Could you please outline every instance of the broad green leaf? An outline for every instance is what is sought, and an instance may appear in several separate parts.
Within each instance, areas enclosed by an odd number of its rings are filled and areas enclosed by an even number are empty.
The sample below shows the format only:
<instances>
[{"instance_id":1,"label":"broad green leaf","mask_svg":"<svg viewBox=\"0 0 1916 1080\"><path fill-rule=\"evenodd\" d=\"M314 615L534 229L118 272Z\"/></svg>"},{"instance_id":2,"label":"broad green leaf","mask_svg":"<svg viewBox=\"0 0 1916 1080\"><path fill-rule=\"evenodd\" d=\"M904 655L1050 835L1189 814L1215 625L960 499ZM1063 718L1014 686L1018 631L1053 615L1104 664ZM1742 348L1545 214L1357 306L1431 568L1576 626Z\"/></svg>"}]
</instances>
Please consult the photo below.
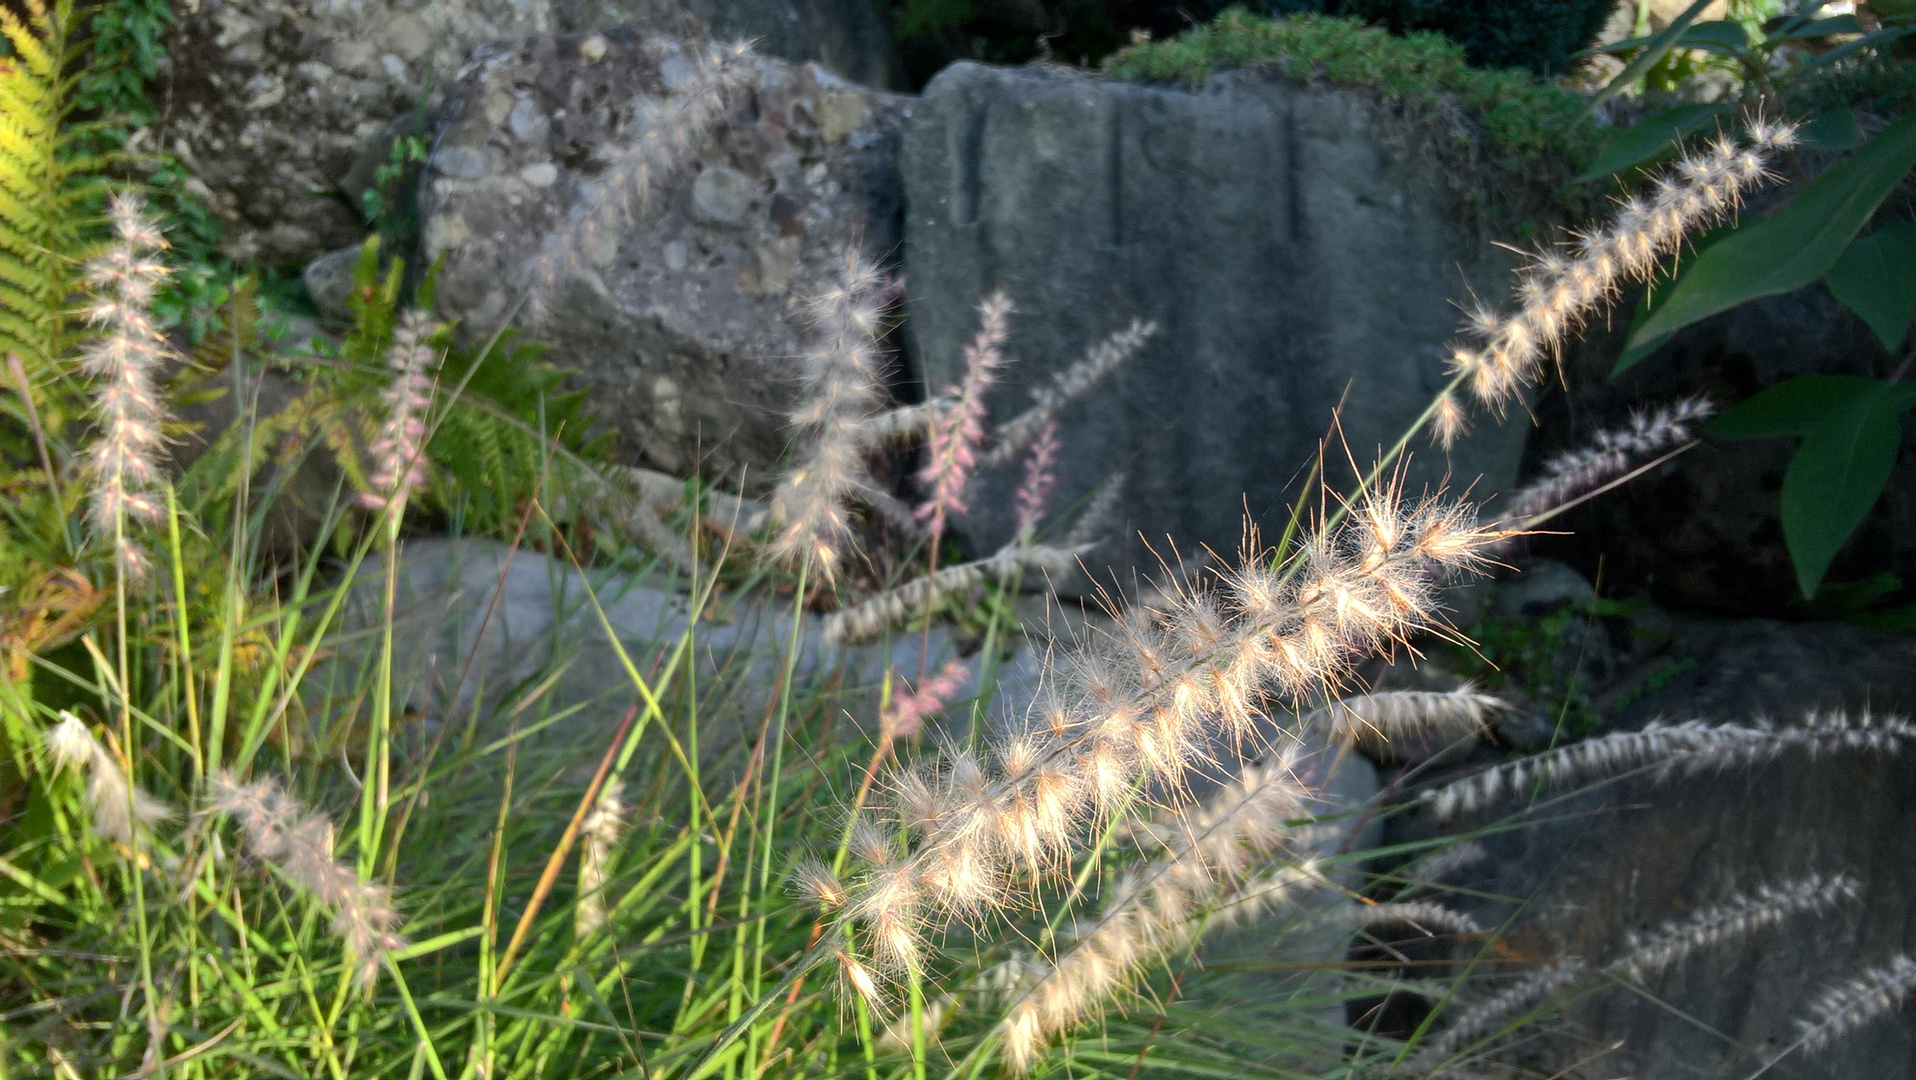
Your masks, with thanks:
<instances>
[{"instance_id":1,"label":"broad green leaf","mask_svg":"<svg viewBox=\"0 0 1916 1080\"><path fill-rule=\"evenodd\" d=\"M1847 107L1839 107L1822 112L1802 125L1798 133L1801 144L1807 148L1828 151L1841 151L1853 149L1862 142L1862 135L1853 110Z\"/></svg>"},{"instance_id":2,"label":"broad green leaf","mask_svg":"<svg viewBox=\"0 0 1916 1080\"><path fill-rule=\"evenodd\" d=\"M1748 32L1742 24L1728 19L1694 24L1678 38L1676 48L1696 48L1733 57L1750 47Z\"/></svg>"},{"instance_id":3,"label":"broad green leaf","mask_svg":"<svg viewBox=\"0 0 1916 1080\"><path fill-rule=\"evenodd\" d=\"M1916 318L1916 223L1895 220L1852 242L1824 281L1835 297L1864 320L1876 334L1887 352L1895 353L1907 335L1912 318Z\"/></svg>"},{"instance_id":4,"label":"broad green leaf","mask_svg":"<svg viewBox=\"0 0 1916 1080\"><path fill-rule=\"evenodd\" d=\"M1660 111L1613 137L1605 143L1595 162L1577 178L1581 181L1598 179L1655 158L1680 139L1709 126L1730 112L1730 107L1723 104L1687 104Z\"/></svg>"},{"instance_id":5,"label":"broad green leaf","mask_svg":"<svg viewBox=\"0 0 1916 1080\"><path fill-rule=\"evenodd\" d=\"M1842 61L1869 49L1879 48L1916 33L1916 25L1905 25L1884 28L1837 46L1805 62L1796 72L1799 77Z\"/></svg>"},{"instance_id":6,"label":"broad green leaf","mask_svg":"<svg viewBox=\"0 0 1916 1080\"><path fill-rule=\"evenodd\" d=\"M1860 614L1883 600L1900 592L1903 586L1902 577L1892 572L1884 571L1862 581L1850 582L1835 582L1825 581L1819 585L1816 595L1809 601L1798 605L1803 612L1813 618L1842 618Z\"/></svg>"},{"instance_id":7,"label":"broad green leaf","mask_svg":"<svg viewBox=\"0 0 1916 1080\"><path fill-rule=\"evenodd\" d=\"M1668 301L1630 335L1633 347L1755 298L1793 291L1826 275L1881 202L1916 162L1916 113L1893 122L1855 154L1808 184L1793 202L1769 218L1741 227L1699 257L1677 284Z\"/></svg>"},{"instance_id":8,"label":"broad green leaf","mask_svg":"<svg viewBox=\"0 0 1916 1080\"><path fill-rule=\"evenodd\" d=\"M1726 440L1804 436L1838 410L1848 408L1857 401L1875 398L1887 384L1880 380L1848 375L1833 375L1786 379L1725 410L1707 428L1709 435ZM1916 384L1894 384L1907 405L1916 401Z\"/></svg>"},{"instance_id":9,"label":"broad green leaf","mask_svg":"<svg viewBox=\"0 0 1916 1080\"><path fill-rule=\"evenodd\" d=\"M1684 28L1675 38L1672 48L1694 48L1725 47L1746 48L1750 42L1747 30L1741 23L1727 20L1714 20L1706 22L1697 22ZM1670 32L1670 27L1655 33L1594 45L1569 55L1573 59L1591 55L1604 54L1622 55L1653 45L1666 39Z\"/></svg>"},{"instance_id":10,"label":"broad green leaf","mask_svg":"<svg viewBox=\"0 0 1916 1080\"><path fill-rule=\"evenodd\" d=\"M1810 39L1840 34L1860 34L1865 30L1853 14L1811 20L1794 26L1786 26L1766 39L1766 44L1777 44L1791 40Z\"/></svg>"},{"instance_id":11,"label":"broad green leaf","mask_svg":"<svg viewBox=\"0 0 1916 1080\"><path fill-rule=\"evenodd\" d=\"M1626 66L1623 70L1592 97L1585 110L1586 116L1601 103L1631 85L1675 47L1677 41L1701 15L1713 0L1692 0L1694 1L1663 30L1641 41L1643 48Z\"/></svg>"},{"instance_id":12,"label":"broad green leaf","mask_svg":"<svg viewBox=\"0 0 1916 1080\"><path fill-rule=\"evenodd\" d=\"M1802 595L1813 596L1832 560L1881 495L1893 466L1900 437L1900 416L1910 401L1902 385L1879 382L1875 393L1859 395L1829 413L1805 434L1787 469L1781 493L1782 527Z\"/></svg>"}]
</instances>

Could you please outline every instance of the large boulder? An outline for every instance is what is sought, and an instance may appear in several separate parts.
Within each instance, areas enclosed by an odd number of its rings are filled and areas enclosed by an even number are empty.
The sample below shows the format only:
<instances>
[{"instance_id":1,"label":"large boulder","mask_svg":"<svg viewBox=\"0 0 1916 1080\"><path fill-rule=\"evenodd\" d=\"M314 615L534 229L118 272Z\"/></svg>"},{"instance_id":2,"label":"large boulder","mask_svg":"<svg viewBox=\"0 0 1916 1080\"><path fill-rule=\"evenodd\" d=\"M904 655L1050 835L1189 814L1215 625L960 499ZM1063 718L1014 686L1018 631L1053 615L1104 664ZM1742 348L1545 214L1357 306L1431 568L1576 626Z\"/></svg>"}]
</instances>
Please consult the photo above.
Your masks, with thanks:
<instances>
[{"instance_id":1,"label":"large boulder","mask_svg":"<svg viewBox=\"0 0 1916 1080\"><path fill-rule=\"evenodd\" d=\"M756 489L771 477L789 441L784 418L797 389L795 357L808 327L804 301L826 290L847 248L883 257L897 246L899 203L895 146L908 101L847 83L818 66L753 57L746 88L708 143L652 191L649 212L626 218L548 289L539 336L591 392L592 415L615 433L623 458L679 475L693 469ZM601 186L600 152L629 133L623 125L635 98L670 94L687 61L679 44L626 30L601 34L544 36L479 52L453 94L444 128L427 169L422 195L425 259L445 258L438 294L439 309L474 335L489 335L525 298L533 264L559 245L578 243L578 219Z\"/></svg>"},{"instance_id":2,"label":"large boulder","mask_svg":"<svg viewBox=\"0 0 1916 1080\"><path fill-rule=\"evenodd\" d=\"M298 262L351 243L364 233L360 209L365 177L385 159L392 120L435 107L472 48L480 43L547 32L630 25L662 33L756 39L761 51L795 61L819 61L846 78L881 87L892 81L892 50L885 24L869 0L801 0L791 3L756 0L651 0L453 0L442 5L390 0L205 0L184 9L171 33L163 93L169 109L168 136L191 170L197 191L225 223L227 255L273 263Z\"/></svg>"},{"instance_id":3,"label":"large boulder","mask_svg":"<svg viewBox=\"0 0 1916 1080\"><path fill-rule=\"evenodd\" d=\"M989 404L999 418L1022 410L1028 394L1137 316L1160 327L1146 348L1063 414L1055 505L1066 506L1121 472L1124 491L1095 562L1097 569L1154 571L1166 535L1188 556L1205 544L1223 556L1237 549L1245 516L1280 530L1326 437L1327 477L1348 488L1347 453L1365 467L1421 414L1446 379L1443 360L1467 286L1502 296L1509 260L1458 222L1442 169L1404 154L1401 125L1367 95L1250 74L1222 74L1198 88L1134 84L1053 68L1004 69L962 62L932 80L904 138L910 328L932 387L956 380L981 297L1003 288L1016 306L1008 351L1015 360ZM1514 481L1528 420L1520 408L1503 424L1489 419L1447 456L1418 440L1408 477L1412 491L1445 478L1481 497ZM1012 491L1022 477L1016 464L980 474L965 527L984 551L1006 541L1014 530Z\"/></svg>"}]
</instances>

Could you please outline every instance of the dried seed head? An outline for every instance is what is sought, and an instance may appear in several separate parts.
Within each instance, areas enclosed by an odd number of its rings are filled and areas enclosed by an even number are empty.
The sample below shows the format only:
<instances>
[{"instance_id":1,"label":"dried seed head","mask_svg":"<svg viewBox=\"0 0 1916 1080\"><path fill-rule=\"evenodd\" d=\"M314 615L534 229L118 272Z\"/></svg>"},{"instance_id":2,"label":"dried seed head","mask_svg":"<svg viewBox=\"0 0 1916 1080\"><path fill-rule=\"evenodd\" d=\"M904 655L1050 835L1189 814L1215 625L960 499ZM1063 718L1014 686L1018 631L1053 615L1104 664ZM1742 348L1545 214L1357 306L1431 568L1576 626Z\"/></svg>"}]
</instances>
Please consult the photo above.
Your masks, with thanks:
<instances>
[{"instance_id":1,"label":"dried seed head","mask_svg":"<svg viewBox=\"0 0 1916 1080\"><path fill-rule=\"evenodd\" d=\"M844 886L823 863L812 860L804 860L792 873L791 882L794 892L802 899L814 905L824 912L835 912L845 907L849 899L849 894Z\"/></svg>"}]
</instances>

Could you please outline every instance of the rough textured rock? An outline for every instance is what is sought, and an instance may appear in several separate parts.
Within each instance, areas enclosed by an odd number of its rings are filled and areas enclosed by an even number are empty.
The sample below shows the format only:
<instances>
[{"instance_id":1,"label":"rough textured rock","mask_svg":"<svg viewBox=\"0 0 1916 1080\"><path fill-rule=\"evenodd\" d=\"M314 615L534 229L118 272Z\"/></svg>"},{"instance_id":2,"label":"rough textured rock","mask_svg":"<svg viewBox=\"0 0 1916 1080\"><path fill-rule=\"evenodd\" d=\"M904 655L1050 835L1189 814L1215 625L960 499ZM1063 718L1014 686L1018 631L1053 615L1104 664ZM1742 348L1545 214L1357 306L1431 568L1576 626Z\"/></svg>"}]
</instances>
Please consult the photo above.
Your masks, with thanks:
<instances>
[{"instance_id":1,"label":"rough textured rock","mask_svg":"<svg viewBox=\"0 0 1916 1080\"><path fill-rule=\"evenodd\" d=\"M1360 95L1249 76L1220 76L1198 90L1123 83L1048 68L998 69L965 62L934 78L916 109L904 143L911 330L933 388L956 378L962 344L976 332L975 304L1002 287L1017 305L1008 350L1014 362L989 404L1000 418L1023 409L1027 393L1137 316L1157 321L1160 333L1097 392L1064 412L1055 506L1067 506L1117 472L1126 475L1121 506L1096 557L1122 572L1157 567L1138 534L1159 545L1168 533L1186 555L1207 544L1226 556L1239 545L1244 511L1266 526L1282 525L1342 402L1342 433L1357 461L1367 464L1420 414L1443 381L1443 345L1454 333L1466 282L1501 294L1506 263L1491 245L1473 241L1447 220L1443 179L1427 164L1392 156L1385 119ZM1509 423L1485 422L1448 457L1418 442L1409 480L1413 491L1446 475L1482 496L1513 481L1527 421L1519 409ZM984 551L1009 538L1017 467L982 474L965 527ZM1333 440L1328 460L1331 479L1346 482L1345 451Z\"/></svg>"},{"instance_id":2,"label":"rough textured rock","mask_svg":"<svg viewBox=\"0 0 1916 1080\"><path fill-rule=\"evenodd\" d=\"M1647 931L1744 891L1814 873L1850 875L1861 884L1861 899L1822 917L1797 917L1782 927L1709 949L1634 993L1616 987L1576 1002L1566 1024L1545 1024L1546 1039L1515 1054L1544 1075L1588 1057L1569 1077L1631 1076L1646 1080L1747 1076L1797 1036L1791 1024L1822 985L1850 978L1916 945L1916 866L1907 855L1916 825L1916 773L1906 749L1900 757L1878 753L1786 754L1759 766L1631 779L1542 804L1525 817L1511 801L1454 824L1457 832L1490 825L1479 837L1487 856L1443 880L1458 890L1446 898L1491 926L1510 924L1497 955L1507 959L1575 956L1598 966L1625 953L1627 933ZM1744 720L1760 715L1788 718L1820 706L1909 714L1916 706L1916 654L1909 642L1833 624L1687 619L1676 624L1696 663L1688 672L1617 710L1615 724L1632 729L1657 716ZM1775 1075L1836 1080L1901 1080L1916 1075L1916 1017L1905 1011L1871 1024L1818 1055L1789 1057ZM1385 845L1432 833L1422 813L1386 825ZM1477 955L1473 944L1457 960Z\"/></svg>"},{"instance_id":3,"label":"rough textured rock","mask_svg":"<svg viewBox=\"0 0 1916 1080\"><path fill-rule=\"evenodd\" d=\"M1781 530L1777 495L1795 443L1793 439L1711 441L1552 523L1568 535L1533 539L1532 550L1570 563L1603 582L1607 593L1645 591L1664 604L1731 614L1782 615L1799 593ZM1726 406L1787 378L1830 373L1888 377L1898 366L1862 322L1836 302L1819 284L1785 295L1755 301L1679 332L1671 342L1619 377L1611 377L1628 319L1619 317L1607 331L1600 325L1570 354L1564 386L1554 387L1536 404L1541 433L1530 445L1530 467L1587 440L1593 432L1625 422L1631 409L1701 393ZM1905 425L1903 444L1885 496L1839 554L1827 578L1831 582L1857 581L1889 569L1916 583L1916 427Z\"/></svg>"},{"instance_id":4,"label":"rough textured rock","mask_svg":"<svg viewBox=\"0 0 1916 1080\"><path fill-rule=\"evenodd\" d=\"M586 254L580 271L555 287L540 335L591 390L594 415L615 430L624 458L680 475L697 465L706 475L757 487L770 477L788 442L784 416L795 387L794 357L807 324L802 301L823 291L841 252L857 245L882 258L898 244L896 141L907 100L854 87L818 67L760 58L736 110L697 159L652 196L652 209ZM442 312L479 334L489 333L518 302L529 267L548 244L566 242L598 179L593 152L619 135L634 97L665 92L660 72L676 45L624 31L534 38L516 47L484 49L460 81L424 184L425 258L446 257L438 295Z\"/></svg>"},{"instance_id":5,"label":"rough textured rock","mask_svg":"<svg viewBox=\"0 0 1916 1080\"><path fill-rule=\"evenodd\" d=\"M632 25L663 33L754 38L768 55L821 62L848 78L882 87L892 80L891 44L884 23L868 0L802 0L793 4L755 0L642 0L461 0L429 5L396 0L201 0L182 9L168 42L169 64L160 96L166 106L166 139L191 167L198 191L225 222L227 254L272 263L298 262L351 242L364 232L359 211L361 190L346 183L363 148L377 142L391 120L423 105L431 109L474 45L546 32Z\"/></svg>"},{"instance_id":6,"label":"rough textured rock","mask_svg":"<svg viewBox=\"0 0 1916 1080\"><path fill-rule=\"evenodd\" d=\"M328 319L343 322L352 318L349 303L354 285L353 275L362 250L357 245L322 254L307 264L302 271L301 278L314 305L320 315Z\"/></svg>"}]
</instances>

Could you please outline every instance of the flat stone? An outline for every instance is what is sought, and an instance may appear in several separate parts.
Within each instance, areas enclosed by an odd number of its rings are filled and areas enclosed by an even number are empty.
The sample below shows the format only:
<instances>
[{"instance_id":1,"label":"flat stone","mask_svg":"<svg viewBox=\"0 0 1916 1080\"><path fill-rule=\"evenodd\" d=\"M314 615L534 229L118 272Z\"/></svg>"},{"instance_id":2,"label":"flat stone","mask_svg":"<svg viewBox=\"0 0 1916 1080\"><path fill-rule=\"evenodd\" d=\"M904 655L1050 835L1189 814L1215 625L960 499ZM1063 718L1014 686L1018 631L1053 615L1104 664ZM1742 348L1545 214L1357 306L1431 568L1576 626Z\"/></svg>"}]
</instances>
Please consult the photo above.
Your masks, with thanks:
<instances>
[{"instance_id":1,"label":"flat stone","mask_svg":"<svg viewBox=\"0 0 1916 1080\"><path fill-rule=\"evenodd\" d=\"M354 288L353 273L361 251L357 245L325 254L311 261L302 271L301 278L314 305L325 318L342 322L350 320L352 314L348 303Z\"/></svg>"}]
</instances>

